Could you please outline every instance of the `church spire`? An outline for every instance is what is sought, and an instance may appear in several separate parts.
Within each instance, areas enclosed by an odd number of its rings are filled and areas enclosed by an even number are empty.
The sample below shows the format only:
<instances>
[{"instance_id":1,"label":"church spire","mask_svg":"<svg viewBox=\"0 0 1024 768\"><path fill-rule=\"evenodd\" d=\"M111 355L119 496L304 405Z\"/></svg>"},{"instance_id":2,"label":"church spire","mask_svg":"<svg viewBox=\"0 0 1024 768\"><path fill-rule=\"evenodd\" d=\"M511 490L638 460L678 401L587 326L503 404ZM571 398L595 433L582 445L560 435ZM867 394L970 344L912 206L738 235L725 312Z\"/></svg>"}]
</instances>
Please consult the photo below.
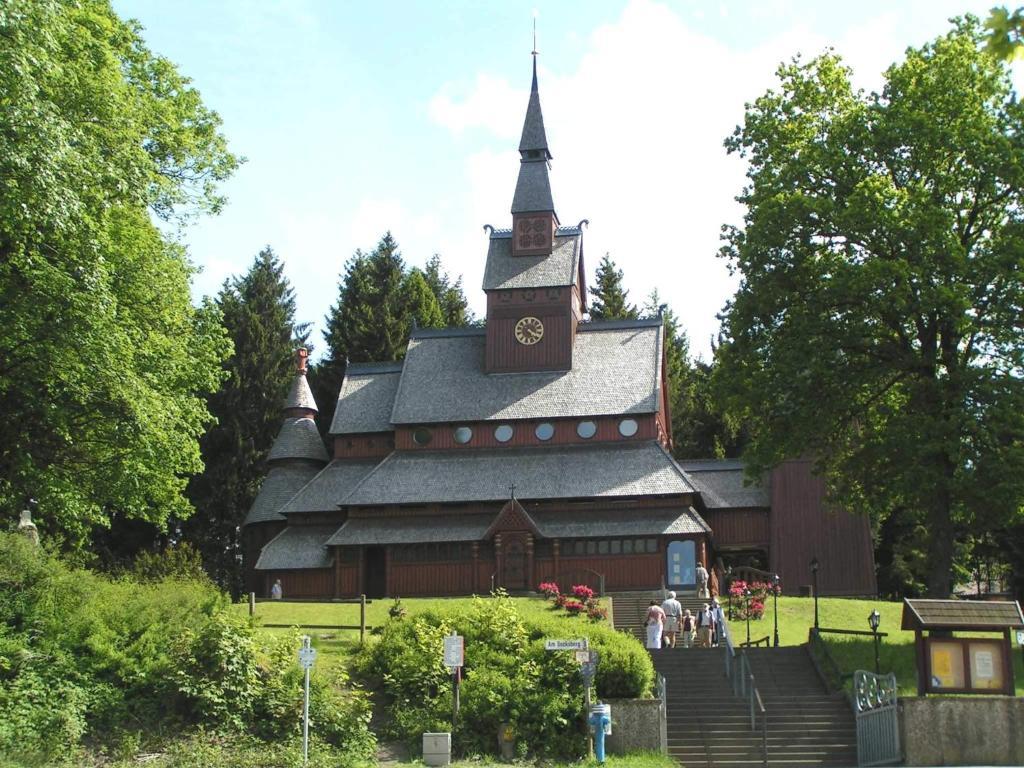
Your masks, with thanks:
<instances>
[{"instance_id":1,"label":"church spire","mask_svg":"<svg viewBox=\"0 0 1024 768\"><path fill-rule=\"evenodd\" d=\"M548 145L540 102L537 75L537 54L535 41L533 56L533 79L519 149L521 157L520 168L511 208L514 229L513 250L514 255L540 255L550 253L553 242L554 231L558 224L549 178L549 161L553 158Z\"/></svg>"}]
</instances>

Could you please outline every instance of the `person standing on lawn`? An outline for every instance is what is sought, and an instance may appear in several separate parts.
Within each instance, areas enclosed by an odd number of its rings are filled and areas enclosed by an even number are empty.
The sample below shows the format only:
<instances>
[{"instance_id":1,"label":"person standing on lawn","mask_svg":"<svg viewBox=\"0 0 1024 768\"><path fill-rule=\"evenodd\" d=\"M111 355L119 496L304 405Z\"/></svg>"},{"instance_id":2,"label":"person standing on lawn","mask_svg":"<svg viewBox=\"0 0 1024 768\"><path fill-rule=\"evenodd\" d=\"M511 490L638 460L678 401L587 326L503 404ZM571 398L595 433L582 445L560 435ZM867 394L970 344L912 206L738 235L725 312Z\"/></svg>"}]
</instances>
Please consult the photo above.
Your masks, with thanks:
<instances>
[{"instance_id":1,"label":"person standing on lawn","mask_svg":"<svg viewBox=\"0 0 1024 768\"><path fill-rule=\"evenodd\" d=\"M652 600L647 611L645 622L646 630L646 648L650 650L656 650L661 649L662 637L665 617L665 613L656 600Z\"/></svg>"},{"instance_id":2,"label":"person standing on lawn","mask_svg":"<svg viewBox=\"0 0 1024 768\"><path fill-rule=\"evenodd\" d=\"M277 579L272 586L271 591L271 598L275 600L280 600L283 596L283 591L281 581L280 579Z\"/></svg>"},{"instance_id":3,"label":"person standing on lawn","mask_svg":"<svg viewBox=\"0 0 1024 768\"><path fill-rule=\"evenodd\" d=\"M665 646L675 648L677 635L682 614L682 606L676 598L676 593L669 590L667 599L660 605L665 614L664 631Z\"/></svg>"}]
</instances>

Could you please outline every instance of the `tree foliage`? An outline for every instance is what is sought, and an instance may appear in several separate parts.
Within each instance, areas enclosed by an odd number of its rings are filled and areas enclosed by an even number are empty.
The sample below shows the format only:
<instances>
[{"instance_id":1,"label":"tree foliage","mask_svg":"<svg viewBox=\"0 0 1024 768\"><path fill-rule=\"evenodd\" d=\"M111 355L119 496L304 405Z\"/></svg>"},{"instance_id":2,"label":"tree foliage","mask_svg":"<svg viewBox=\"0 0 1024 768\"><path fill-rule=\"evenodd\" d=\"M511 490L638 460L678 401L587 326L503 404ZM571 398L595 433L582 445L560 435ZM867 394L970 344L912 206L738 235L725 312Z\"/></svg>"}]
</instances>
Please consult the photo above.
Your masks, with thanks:
<instances>
[{"instance_id":1,"label":"tree foliage","mask_svg":"<svg viewBox=\"0 0 1024 768\"><path fill-rule=\"evenodd\" d=\"M228 349L215 306L192 307L189 294L190 269L181 248L160 235L149 216L177 220L221 207L215 186L238 165L218 131L219 120L171 63L146 49L136 25L119 20L105 0L9 0L0 9L0 514L9 517L30 498L39 499L38 516L43 532L60 533L70 545L83 543L94 525L106 525L112 513L161 524L171 515L187 517L190 509L182 494L184 477L200 468L197 440L209 418L202 397L217 387L220 360Z\"/></svg>"},{"instance_id":2,"label":"tree foliage","mask_svg":"<svg viewBox=\"0 0 1024 768\"><path fill-rule=\"evenodd\" d=\"M208 573L225 589L237 587L241 575L235 559L236 530L254 501L264 469L263 464L283 421L282 404L295 373L294 349L305 342L308 326L295 324L295 296L277 256L268 246L258 254L246 275L225 283L216 300L234 351L223 364L224 380L219 390L209 398L208 408L217 421L200 440L204 471L189 484L188 494L197 513L183 524L184 536L199 550Z\"/></svg>"},{"instance_id":3,"label":"tree foliage","mask_svg":"<svg viewBox=\"0 0 1024 768\"><path fill-rule=\"evenodd\" d=\"M835 499L849 508L886 516L900 509L902 529L918 520L926 534L927 592L945 597L951 590L955 548L968 533L1014 517L1024 496L1024 360L1021 340L1024 285L1021 278L1024 177L1024 114L1013 93L1005 64L981 50L984 35L976 19L956 20L953 30L887 69L883 92L868 95L852 90L848 71L833 54L779 68L779 86L748 105L744 123L725 145L749 161L749 183L738 199L747 207L743 227L728 228L723 254L744 279L725 313L721 368L715 380L730 408L752 423L751 466L757 471L789 456L814 455Z\"/></svg>"},{"instance_id":4,"label":"tree foliage","mask_svg":"<svg viewBox=\"0 0 1024 768\"><path fill-rule=\"evenodd\" d=\"M1024 53L1024 7L1019 7L1012 12L1005 6L992 7L985 25L988 30L987 49L996 56L1007 60L1020 58Z\"/></svg>"},{"instance_id":5,"label":"tree foliage","mask_svg":"<svg viewBox=\"0 0 1024 768\"><path fill-rule=\"evenodd\" d=\"M453 282L443 270L439 256L433 255L424 270L407 268L391 232L386 232L372 252L357 251L348 261L339 282L338 299L325 319L326 354L311 376L311 385L321 407L320 429L324 431L329 428L337 396L347 363L389 361L403 359L412 327L429 328L460 326L473 321L459 278Z\"/></svg>"},{"instance_id":6,"label":"tree foliage","mask_svg":"<svg viewBox=\"0 0 1024 768\"><path fill-rule=\"evenodd\" d=\"M592 320L636 319L640 316L637 308L628 302L628 292L623 286L623 271L617 268L609 253L605 253L596 272L596 285L590 288L589 314Z\"/></svg>"}]
</instances>

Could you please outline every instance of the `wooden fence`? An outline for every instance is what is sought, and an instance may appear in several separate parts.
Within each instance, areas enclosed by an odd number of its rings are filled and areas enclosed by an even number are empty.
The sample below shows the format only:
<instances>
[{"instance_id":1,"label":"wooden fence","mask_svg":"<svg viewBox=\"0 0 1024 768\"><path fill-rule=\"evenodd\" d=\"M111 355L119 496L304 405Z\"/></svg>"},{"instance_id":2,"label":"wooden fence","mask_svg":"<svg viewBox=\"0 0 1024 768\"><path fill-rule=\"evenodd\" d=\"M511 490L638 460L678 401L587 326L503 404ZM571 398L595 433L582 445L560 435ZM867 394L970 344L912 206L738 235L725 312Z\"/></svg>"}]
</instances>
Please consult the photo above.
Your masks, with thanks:
<instances>
[{"instance_id":1,"label":"wooden fence","mask_svg":"<svg viewBox=\"0 0 1024 768\"><path fill-rule=\"evenodd\" d=\"M249 616L256 616L256 603L297 603L338 604L360 604L360 621L358 625L339 625L304 624L300 625L305 629L360 630L360 644L364 643L366 630L370 628L366 623L366 605L373 601L367 600L365 593L358 598L346 599L298 598L257 598L255 592L249 592ZM290 628L296 624L265 623L260 626L271 628Z\"/></svg>"}]
</instances>

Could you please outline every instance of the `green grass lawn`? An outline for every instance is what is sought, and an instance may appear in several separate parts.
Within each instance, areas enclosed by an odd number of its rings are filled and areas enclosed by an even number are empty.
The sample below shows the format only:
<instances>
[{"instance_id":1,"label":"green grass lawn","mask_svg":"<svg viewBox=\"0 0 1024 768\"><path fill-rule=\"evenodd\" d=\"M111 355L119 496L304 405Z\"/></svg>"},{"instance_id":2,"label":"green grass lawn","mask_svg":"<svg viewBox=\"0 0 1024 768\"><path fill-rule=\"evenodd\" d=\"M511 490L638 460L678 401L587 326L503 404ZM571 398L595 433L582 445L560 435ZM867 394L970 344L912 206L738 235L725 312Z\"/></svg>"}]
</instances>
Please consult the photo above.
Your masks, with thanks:
<instances>
[{"instance_id":1,"label":"green grass lawn","mask_svg":"<svg viewBox=\"0 0 1024 768\"><path fill-rule=\"evenodd\" d=\"M913 631L901 631L902 602L835 598L820 598L819 603L819 623L822 628L869 630L868 615L876 608L881 615L880 632L888 633L880 642L880 668L883 673L895 672L900 695L916 696L916 674ZM778 603L780 645L797 645L807 642L809 629L814 623L814 602L813 598L780 597ZM846 674L858 669L874 670L873 639L869 636L848 636L823 634L834 657ZM773 606L769 599L764 617L760 620L750 622L750 636L752 640L773 635ZM1017 696L1024 695L1024 665L1020 648L1015 646L1012 655ZM736 644L747 640L747 622L730 621L728 626ZM994 634L978 635L993 638Z\"/></svg>"},{"instance_id":2,"label":"green grass lawn","mask_svg":"<svg viewBox=\"0 0 1024 768\"><path fill-rule=\"evenodd\" d=\"M256 618L259 623L288 624L311 636L313 646L318 649L318 665L326 669L340 663L345 663L359 649L359 630L302 629L308 625L359 625L359 604L264 602L256 604ZM512 598L524 619L532 616L557 617L564 621L566 638L583 637L591 623L584 617L571 616L562 611L553 611L551 603L540 598ZM451 598L410 598L400 600L409 617L433 610L447 611L460 602L468 604L474 598L455 597ZM380 626L389 619L388 611L395 602L391 599L369 601L366 607L366 623L368 627ZM236 611L248 614L248 603L235 604ZM267 628L267 632L286 633L293 630Z\"/></svg>"}]
</instances>

